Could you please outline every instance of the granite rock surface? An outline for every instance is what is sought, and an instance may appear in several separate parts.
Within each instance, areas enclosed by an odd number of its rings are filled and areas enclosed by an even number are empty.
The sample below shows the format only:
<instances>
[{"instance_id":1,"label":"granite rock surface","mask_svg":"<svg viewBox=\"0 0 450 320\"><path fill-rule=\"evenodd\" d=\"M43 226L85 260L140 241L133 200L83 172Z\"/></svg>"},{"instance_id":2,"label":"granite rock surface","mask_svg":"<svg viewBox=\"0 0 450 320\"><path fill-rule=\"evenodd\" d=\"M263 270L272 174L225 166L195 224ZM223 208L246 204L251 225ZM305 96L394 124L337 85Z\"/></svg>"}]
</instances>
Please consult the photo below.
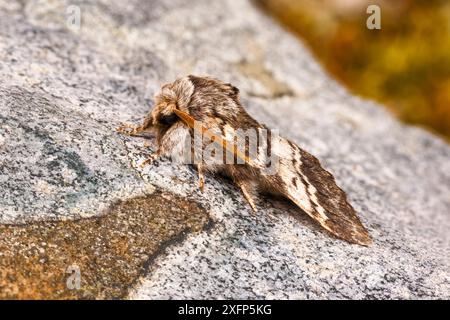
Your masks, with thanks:
<instances>
[{"instance_id":1,"label":"granite rock surface","mask_svg":"<svg viewBox=\"0 0 450 320\"><path fill-rule=\"evenodd\" d=\"M450 298L450 148L444 141L421 129L401 124L381 106L352 95L327 75L300 41L278 26L246 0L194 1L2 1L0 5L0 223L5 237L0 237L0 256L10 257L0 264L0 296L16 298L38 296L40 281L64 281L65 267L78 262L81 268L83 294L64 294L59 283L47 286L45 297L65 297L194 298L285 299ZM351 245L331 237L285 202L262 197L259 202L260 212L254 216L237 189L227 180L207 175L204 193L197 189L197 174L192 168L162 159L151 166L139 167L140 162L153 152L151 141L121 136L114 131L121 122L139 122L152 106L152 97L162 84L187 74L210 75L232 83L240 89L243 103L251 115L318 157L324 166L332 172L374 239L373 245L366 247ZM65 227L69 235L82 229L84 235L72 243L69 236L60 249L49 249L47 244L61 245ZM129 269L123 277L113 277L111 270ZM81 16L80 25L73 24L72 14L78 10ZM121 242L121 247L110 245L106 238ZM122 203L133 203L122 208L119 215L115 209ZM25 291L31 280L36 291ZM121 221L104 223L105 233L100 232L102 221ZM121 287L120 292L110 291L111 286ZM127 209L133 216L127 224Z\"/></svg>"}]
</instances>

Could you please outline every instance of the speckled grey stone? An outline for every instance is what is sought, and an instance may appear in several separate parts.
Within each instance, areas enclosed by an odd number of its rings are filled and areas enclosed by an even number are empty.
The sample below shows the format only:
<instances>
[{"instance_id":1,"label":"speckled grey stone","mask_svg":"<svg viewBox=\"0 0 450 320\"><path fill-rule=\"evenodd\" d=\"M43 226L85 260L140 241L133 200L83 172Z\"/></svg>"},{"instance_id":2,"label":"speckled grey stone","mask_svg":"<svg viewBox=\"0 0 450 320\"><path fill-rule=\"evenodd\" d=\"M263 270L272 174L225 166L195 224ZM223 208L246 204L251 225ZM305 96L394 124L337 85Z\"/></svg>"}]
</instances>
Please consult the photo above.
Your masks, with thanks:
<instances>
[{"instance_id":1,"label":"speckled grey stone","mask_svg":"<svg viewBox=\"0 0 450 320\"><path fill-rule=\"evenodd\" d=\"M450 298L450 148L443 141L420 129L402 125L379 105L353 96L325 74L302 44L244 0L212 1L129 1L123 2L91 1L14 2L3 0L0 4L0 221L5 223L46 219L65 219L102 214L101 209L119 198L126 198L151 191L154 187L173 192L204 205L210 211L211 227L202 232L189 235L183 243L169 247L150 267L147 275L130 291L130 298L321 298ZM204 194L198 191L196 173L189 167L173 164L165 159L141 170L138 164L152 151L139 139L122 137L113 132L119 122L139 120L149 108L152 96L162 83L189 73L208 74L233 83L241 89L243 103L252 115L317 156L334 175L374 238L374 244L366 248L331 238L307 218L293 216L294 208L282 202L261 198L259 214L254 216L236 188L227 181L208 176ZM66 8L68 4L79 5L82 15L81 29L66 26Z\"/></svg>"}]
</instances>

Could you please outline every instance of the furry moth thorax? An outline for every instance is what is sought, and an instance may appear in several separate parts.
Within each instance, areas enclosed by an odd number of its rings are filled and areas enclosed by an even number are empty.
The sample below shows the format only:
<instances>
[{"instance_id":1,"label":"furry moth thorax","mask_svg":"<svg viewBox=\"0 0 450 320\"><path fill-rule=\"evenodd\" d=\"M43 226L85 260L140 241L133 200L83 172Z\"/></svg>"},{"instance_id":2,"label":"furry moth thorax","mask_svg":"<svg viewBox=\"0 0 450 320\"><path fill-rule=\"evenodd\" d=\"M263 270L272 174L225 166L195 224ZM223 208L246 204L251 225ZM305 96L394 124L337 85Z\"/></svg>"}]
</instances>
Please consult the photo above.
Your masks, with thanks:
<instances>
[{"instance_id":1,"label":"furry moth thorax","mask_svg":"<svg viewBox=\"0 0 450 320\"><path fill-rule=\"evenodd\" d=\"M155 105L139 127L125 126L118 128L120 132L136 136L145 131L153 131L156 135L156 150L145 163L151 162L160 156L174 158L186 151L186 141L195 136L195 128L200 127L201 134L220 145L236 159L243 160L239 163L219 162L210 163L202 159L195 163L199 176L199 187L203 191L205 171L214 174L219 173L229 177L240 189L253 210L257 212L257 201L261 192L281 196L291 201L333 235L352 243L368 245L372 242L371 237L358 218L354 209L348 202L345 192L337 186L333 176L321 166L320 161L290 140L274 135L272 131L259 123L246 112L239 100L239 90L230 84L210 77L199 77L190 75L176 80L172 83L164 85L155 96ZM235 143L237 132L253 130L258 133L256 153L254 159L249 157L249 143L242 149ZM264 171L268 159L267 154L274 156L277 161L276 172ZM189 147L203 153L208 146L203 143L199 145L193 144ZM258 135L261 131L267 131L270 141L264 144Z\"/></svg>"}]
</instances>

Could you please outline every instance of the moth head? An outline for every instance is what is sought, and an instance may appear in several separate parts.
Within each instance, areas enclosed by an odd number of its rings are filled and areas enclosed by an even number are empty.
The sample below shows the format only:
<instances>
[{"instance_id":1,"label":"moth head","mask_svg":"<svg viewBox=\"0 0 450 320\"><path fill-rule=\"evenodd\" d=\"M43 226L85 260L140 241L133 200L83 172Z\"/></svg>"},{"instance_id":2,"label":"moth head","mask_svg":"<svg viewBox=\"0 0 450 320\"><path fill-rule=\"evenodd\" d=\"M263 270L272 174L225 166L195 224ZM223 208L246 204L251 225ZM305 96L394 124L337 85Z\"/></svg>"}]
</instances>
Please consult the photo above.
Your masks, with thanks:
<instances>
[{"instance_id":1,"label":"moth head","mask_svg":"<svg viewBox=\"0 0 450 320\"><path fill-rule=\"evenodd\" d=\"M162 90L155 95L155 105L151 113L151 116L153 125L166 126L170 126L175 122L180 120L175 112L176 109L184 111L187 109L190 99L194 91L194 87L191 81L187 78L179 78L175 82L164 85L161 89Z\"/></svg>"}]
</instances>

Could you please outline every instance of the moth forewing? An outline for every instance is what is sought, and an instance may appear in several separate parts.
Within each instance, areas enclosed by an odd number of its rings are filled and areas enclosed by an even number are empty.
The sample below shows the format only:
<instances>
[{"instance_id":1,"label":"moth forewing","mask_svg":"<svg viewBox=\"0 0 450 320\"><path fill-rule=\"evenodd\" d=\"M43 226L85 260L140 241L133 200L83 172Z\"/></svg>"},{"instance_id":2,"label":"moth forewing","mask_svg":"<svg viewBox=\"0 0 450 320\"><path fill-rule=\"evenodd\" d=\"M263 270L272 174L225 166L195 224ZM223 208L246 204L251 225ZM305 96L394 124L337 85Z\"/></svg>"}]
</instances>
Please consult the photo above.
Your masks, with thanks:
<instances>
[{"instance_id":1,"label":"moth forewing","mask_svg":"<svg viewBox=\"0 0 450 320\"><path fill-rule=\"evenodd\" d=\"M202 136L211 141L217 143L222 149L220 150L225 150L229 152L238 158L244 163L250 163L251 161L249 157L244 153L239 148L233 141L229 141L218 134L213 133L210 129L206 128L201 122L196 120L188 114L180 110L176 109L175 112L190 128L193 128L195 133L201 133Z\"/></svg>"},{"instance_id":2,"label":"moth forewing","mask_svg":"<svg viewBox=\"0 0 450 320\"><path fill-rule=\"evenodd\" d=\"M284 161L280 160L280 176L284 186L285 196L295 203L305 212L327 230L336 236L349 242L367 245L372 241L367 231L362 225L353 208L348 202L345 192L338 187L333 176L321 166L319 160L290 141L281 139L282 144L283 154L286 157ZM290 157L287 149L291 153Z\"/></svg>"}]
</instances>

